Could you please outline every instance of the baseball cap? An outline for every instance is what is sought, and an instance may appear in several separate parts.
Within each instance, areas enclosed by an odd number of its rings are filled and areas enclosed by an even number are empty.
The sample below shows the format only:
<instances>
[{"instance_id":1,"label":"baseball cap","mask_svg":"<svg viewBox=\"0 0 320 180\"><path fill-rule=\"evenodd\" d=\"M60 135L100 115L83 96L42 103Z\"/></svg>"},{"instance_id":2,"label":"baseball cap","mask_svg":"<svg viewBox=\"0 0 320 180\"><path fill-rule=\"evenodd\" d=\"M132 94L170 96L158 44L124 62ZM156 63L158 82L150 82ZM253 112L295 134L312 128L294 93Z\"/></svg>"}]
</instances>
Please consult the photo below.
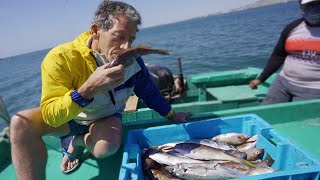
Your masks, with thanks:
<instances>
[{"instance_id":1,"label":"baseball cap","mask_svg":"<svg viewBox=\"0 0 320 180\"><path fill-rule=\"evenodd\" d=\"M312 2L319 1L320 1L320 0L302 0L301 3L302 5L305 4Z\"/></svg>"}]
</instances>

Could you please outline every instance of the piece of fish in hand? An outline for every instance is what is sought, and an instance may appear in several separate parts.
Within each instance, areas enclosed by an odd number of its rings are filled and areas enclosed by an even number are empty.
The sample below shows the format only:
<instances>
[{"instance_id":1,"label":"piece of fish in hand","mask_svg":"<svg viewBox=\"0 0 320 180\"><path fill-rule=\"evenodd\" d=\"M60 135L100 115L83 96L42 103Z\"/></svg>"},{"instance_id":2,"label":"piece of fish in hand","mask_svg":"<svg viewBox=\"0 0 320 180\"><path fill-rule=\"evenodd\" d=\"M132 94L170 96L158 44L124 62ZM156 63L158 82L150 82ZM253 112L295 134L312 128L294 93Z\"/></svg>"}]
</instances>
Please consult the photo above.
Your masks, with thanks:
<instances>
[{"instance_id":1,"label":"piece of fish in hand","mask_svg":"<svg viewBox=\"0 0 320 180\"><path fill-rule=\"evenodd\" d=\"M154 49L144 46L139 46L135 48L130 48L126 50L119 55L110 63L108 67L110 68L111 67L118 66L116 65L122 64L126 67L133 63L133 62L136 58L144 55L153 54L169 55L169 51L167 50L158 49Z\"/></svg>"}]
</instances>

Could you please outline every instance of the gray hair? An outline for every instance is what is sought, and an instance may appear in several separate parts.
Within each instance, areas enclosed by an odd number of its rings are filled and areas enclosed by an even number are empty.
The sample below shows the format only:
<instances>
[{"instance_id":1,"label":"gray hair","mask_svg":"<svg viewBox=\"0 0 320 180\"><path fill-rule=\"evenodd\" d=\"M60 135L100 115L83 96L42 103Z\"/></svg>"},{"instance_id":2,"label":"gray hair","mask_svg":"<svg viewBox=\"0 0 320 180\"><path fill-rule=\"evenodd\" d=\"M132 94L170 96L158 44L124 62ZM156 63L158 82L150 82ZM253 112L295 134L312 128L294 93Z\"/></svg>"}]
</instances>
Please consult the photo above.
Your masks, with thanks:
<instances>
[{"instance_id":1,"label":"gray hair","mask_svg":"<svg viewBox=\"0 0 320 180\"><path fill-rule=\"evenodd\" d=\"M95 11L94 23L104 30L108 30L112 28L114 24L110 17L112 17L116 18L120 15L122 15L128 19L133 21L136 22L137 26L142 24L141 23L141 17L137 10L133 7L130 5L123 2L104 0L99 6L96 12Z\"/></svg>"}]
</instances>

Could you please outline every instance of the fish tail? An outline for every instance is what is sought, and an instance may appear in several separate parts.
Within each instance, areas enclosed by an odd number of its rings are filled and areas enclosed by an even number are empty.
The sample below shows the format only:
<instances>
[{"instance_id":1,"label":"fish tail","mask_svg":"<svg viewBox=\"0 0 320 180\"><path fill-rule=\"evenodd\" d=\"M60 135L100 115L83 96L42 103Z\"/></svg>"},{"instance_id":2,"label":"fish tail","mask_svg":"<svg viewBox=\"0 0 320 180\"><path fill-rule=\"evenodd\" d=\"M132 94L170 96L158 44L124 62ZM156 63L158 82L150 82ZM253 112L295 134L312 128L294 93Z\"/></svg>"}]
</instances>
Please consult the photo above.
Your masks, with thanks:
<instances>
[{"instance_id":1,"label":"fish tail","mask_svg":"<svg viewBox=\"0 0 320 180\"><path fill-rule=\"evenodd\" d=\"M135 48L140 48L151 49L151 47L147 45L141 44L140 44Z\"/></svg>"},{"instance_id":2,"label":"fish tail","mask_svg":"<svg viewBox=\"0 0 320 180\"><path fill-rule=\"evenodd\" d=\"M171 51L167 50L153 49L155 50L152 52L159 54L165 55L169 55L171 53L169 52Z\"/></svg>"}]
</instances>

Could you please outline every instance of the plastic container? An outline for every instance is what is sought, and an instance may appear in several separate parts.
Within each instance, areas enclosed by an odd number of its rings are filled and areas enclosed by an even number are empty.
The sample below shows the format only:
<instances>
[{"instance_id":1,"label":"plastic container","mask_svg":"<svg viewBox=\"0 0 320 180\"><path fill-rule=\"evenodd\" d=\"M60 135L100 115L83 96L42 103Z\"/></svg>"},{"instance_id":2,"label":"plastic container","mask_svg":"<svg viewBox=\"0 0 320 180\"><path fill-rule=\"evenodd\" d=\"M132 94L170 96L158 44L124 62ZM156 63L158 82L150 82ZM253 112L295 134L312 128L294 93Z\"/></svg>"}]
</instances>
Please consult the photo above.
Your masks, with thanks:
<instances>
[{"instance_id":1,"label":"plastic container","mask_svg":"<svg viewBox=\"0 0 320 180\"><path fill-rule=\"evenodd\" d=\"M272 173L255 176L249 176L240 179L257 179L296 180L305 179L318 180L320 176L320 162L310 156L307 152L293 144L275 130L266 121L255 115L249 114L247 115L237 116L218 119L213 119L183 124L162 126L144 129L132 130L128 132L127 138L125 144L122 163L119 176L119 179L145 179L142 170L141 149L146 147L159 145L172 142L191 139L206 138L211 138L216 135L231 132L245 133L251 136L257 134L259 137L256 146L265 149L264 157L267 153L276 161L271 167L280 171Z\"/></svg>"}]
</instances>

